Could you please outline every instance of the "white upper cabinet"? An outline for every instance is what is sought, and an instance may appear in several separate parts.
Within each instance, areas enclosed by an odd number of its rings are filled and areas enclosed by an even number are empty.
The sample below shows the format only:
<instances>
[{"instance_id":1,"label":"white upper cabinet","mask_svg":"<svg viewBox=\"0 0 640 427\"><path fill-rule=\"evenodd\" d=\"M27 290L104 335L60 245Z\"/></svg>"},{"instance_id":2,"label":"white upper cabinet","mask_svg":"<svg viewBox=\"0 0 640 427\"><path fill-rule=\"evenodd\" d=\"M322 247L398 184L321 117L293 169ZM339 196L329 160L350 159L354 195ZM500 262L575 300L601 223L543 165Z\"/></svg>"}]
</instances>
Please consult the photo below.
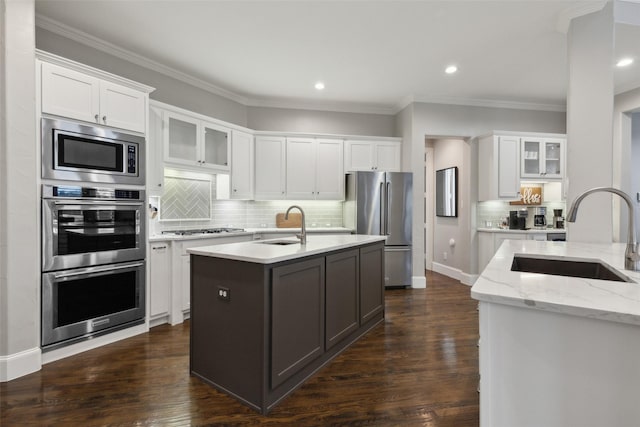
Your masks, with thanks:
<instances>
[{"instance_id":1,"label":"white upper cabinet","mask_svg":"<svg viewBox=\"0 0 640 427\"><path fill-rule=\"evenodd\" d=\"M561 179L565 176L564 165L565 157L564 153L565 147L565 140L558 138L535 138L523 137L521 140L521 177L525 179Z\"/></svg>"},{"instance_id":2,"label":"white upper cabinet","mask_svg":"<svg viewBox=\"0 0 640 427\"><path fill-rule=\"evenodd\" d=\"M230 197L233 199L252 199L254 196L254 146L253 135L242 131L232 130L231 153L231 188Z\"/></svg>"},{"instance_id":3,"label":"white upper cabinet","mask_svg":"<svg viewBox=\"0 0 640 427\"><path fill-rule=\"evenodd\" d=\"M187 167L227 172L230 170L229 161L229 144L231 129L187 115L171 111L164 111L164 162Z\"/></svg>"},{"instance_id":4,"label":"white upper cabinet","mask_svg":"<svg viewBox=\"0 0 640 427\"><path fill-rule=\"evenodd\" d=\"M286 198L286 138L277 136L257 136L255 140L255 200L280 200Z\"/></svg>"},{"instance_id":5,"label":"white upper cabinet","mask_svg":"<svg viewBox=\"0 0 640 427\"><path fill-rule=\"evenodd\" d=\"M519 160L520 150L520 138L516 136L491 135L479 138L478 145L478 200L482 201L493 200L516 200L520 198L520 164Z\"/></svg>"},{"instance_id":6,"label":"white upper cabinet","mask_svg":"<svg viewBox=\"0 0 640 427\"><path fill-rule=\"evenodd\" d=\"M147 93L95 77L88 74L46 62L42 62L41 77L42 82L41 101L42 113L50 114L103 125L142 133L146 132L146 119Z\"/></svg>"},{"instance_id":7,"label":"white upper cabinet","mask_svg":"<svg viewBox=\"0 0 640 427\"><path fill-rule=\"evenodd\" d=\"M374 170L383 171L401 171L401 142L397 141L360 141L353 140L345 142L345 159L344 168L346 172L355 171L370 171Z\"/></svg>"},{"instance_id":8,"label":"white upper cabinet","mask_svg":"<svg viewBox=\"0 0 640 427\"><path fill-rule=\"evenodd\" d=\"M344 200L343 140L312 138L287 138L286 179L286 199L303 200Z\"/></svg>"}]
</instances>

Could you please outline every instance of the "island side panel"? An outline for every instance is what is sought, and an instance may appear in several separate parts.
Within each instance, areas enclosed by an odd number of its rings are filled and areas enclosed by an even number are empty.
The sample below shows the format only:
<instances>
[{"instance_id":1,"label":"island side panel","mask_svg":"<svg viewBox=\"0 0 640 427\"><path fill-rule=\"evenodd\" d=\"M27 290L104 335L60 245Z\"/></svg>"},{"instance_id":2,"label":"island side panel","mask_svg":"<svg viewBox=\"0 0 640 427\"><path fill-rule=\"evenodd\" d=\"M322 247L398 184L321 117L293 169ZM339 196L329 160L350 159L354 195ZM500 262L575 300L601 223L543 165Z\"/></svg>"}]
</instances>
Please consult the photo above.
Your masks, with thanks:
<instances>
[{"instance_id":1,"label":"island side panel","mask_svg":"<svg viewBox=\"0 0 640 427\"><path fill-rule=\"evenodd\" d=\"M359 249L354 249L325 257L326 258L326 330L325 347L329 349L358 329L359 325L359 290L360 286L359 279Z\"/></svg>"},{"instance_id":2,"label":"island side panel","mask_svg":"<svg viewBox=\"0 0 640 427\"><path fill-rule=\"evenodd\" d=\"M232 394L259 410L263 404L262 382L263 374L264 346L265 302L268 286L269 274L263 265L196 255L191 255L191 324L190 371L216 387ZM226 292L227 298L220 296L219 292Z\"/></svg>"},{"instance_id":3,"label":"island side panel","mask_svg":"<svg viewBox=\"0 0 640 427\"><path fill-rule=\"evenodd\" d=\"M384 279L385 275L384 266L385 263L384 244L374 244L360 248L360 307L361 325L363 325L380 313L384 313Z\"/></svg>"},{"instance_id":4,"label":"island side panel","mask_svg":"<svg viewBox=\"0 0 640 427\"><path fill-rule=\"evenodd\" d=\"M640 370L637 365L640 358L640 327L613 321L606 321L528 308L497 304L481 301L480 306L480 409L480 427L521 426L563 427L568 426L636 426L640 417L638 398L640 394Z\"/></svg>"}]
</instances>

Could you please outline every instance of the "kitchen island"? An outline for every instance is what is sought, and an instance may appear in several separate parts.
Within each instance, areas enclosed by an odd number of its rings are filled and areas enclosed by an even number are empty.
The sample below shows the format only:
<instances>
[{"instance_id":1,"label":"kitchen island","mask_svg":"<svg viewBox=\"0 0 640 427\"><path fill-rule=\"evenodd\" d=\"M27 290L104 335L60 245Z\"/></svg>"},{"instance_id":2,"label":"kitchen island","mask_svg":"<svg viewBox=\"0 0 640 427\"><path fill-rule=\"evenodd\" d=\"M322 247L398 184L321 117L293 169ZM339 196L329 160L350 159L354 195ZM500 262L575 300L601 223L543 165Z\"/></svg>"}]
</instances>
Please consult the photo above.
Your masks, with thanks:
<instances>
[{"instance_id":1,"label":"kitchen island","mask_svg":"<svg viewBox=\"0 0 640 427\"><path fill-rule=\"evenodd\" d=\"M509 240L504 242L471 289L472 297L480 301L480 410L481 426L600 426L605 425L626 426L637 425L640 418L640 362L640 273L623 270L625 244L600 244ZM511 271L514 256L565 260L590 259L607 264L631 281L623 282L518 271Z\"/></svg>"},{"instance_id":2,"label":"kitchen island","mask_svg":"<svg viewBox=\"0 0 640 427\"><path fill-rule=\"evenodd\" d=\"M336 235L334 236L309 236L306 245L302 245L294 238L217 245L189 249L191 260L191 322L190 373L264 414L268 413L277 403L300 386L311 376L384 319L384 236Z\"/></svg>"}]
</instances>

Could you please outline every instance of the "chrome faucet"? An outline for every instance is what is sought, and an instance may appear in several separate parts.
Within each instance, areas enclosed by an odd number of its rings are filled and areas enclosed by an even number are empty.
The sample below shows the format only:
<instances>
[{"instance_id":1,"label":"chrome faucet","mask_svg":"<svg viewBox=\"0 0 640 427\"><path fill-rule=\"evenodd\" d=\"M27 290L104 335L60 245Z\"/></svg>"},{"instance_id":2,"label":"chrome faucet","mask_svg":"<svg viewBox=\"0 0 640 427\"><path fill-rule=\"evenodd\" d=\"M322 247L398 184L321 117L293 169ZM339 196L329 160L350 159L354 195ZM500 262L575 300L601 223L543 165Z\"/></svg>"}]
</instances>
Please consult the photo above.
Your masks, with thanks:
<instances>
[{"instance_id":1,"label":"chrome faucet","mask_svg":"<svg viewBox=\"0 0 640 427\"><path fill-rule=\"evenodd\" d=\"M571 205L567 217L567 221L572 223L576 221L577 213L579 205L587 195L597 192L609 192L617 195L624 199L628 207L628 231L627 244L625 252L625 269L635 271L640 271L640 256L638 253L638 245L636 237L635 212L634 203L630 196L621 190L609 187L597 187L586 191L576 198Z\"/></svg>"},{"instance_id":2,"label":"chrome faucet","mask_svg":"<svg viewBox=\"0 0 640 427\"><path fill-rule=\"evenodd\" d=\"M287 220L288 218L289 212L294 208L298 209L300 211L301 215L301 233L295 236L300 240L301 245L305 245L306 243L306 225L305 214L303 210L300 206L295 205L291 205L286 211L284 219Z\"/></svg>"}]
</instances>

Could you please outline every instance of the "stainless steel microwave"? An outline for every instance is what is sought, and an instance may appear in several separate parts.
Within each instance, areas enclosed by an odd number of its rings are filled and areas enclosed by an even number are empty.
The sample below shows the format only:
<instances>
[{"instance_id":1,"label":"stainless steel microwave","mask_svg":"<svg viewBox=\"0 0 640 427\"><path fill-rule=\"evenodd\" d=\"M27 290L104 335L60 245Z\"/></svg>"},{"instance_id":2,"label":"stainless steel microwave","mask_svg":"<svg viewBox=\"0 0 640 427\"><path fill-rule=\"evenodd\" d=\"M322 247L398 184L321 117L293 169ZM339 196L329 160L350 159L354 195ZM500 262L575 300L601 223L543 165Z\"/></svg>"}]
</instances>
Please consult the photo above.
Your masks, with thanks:
<instances>
[{"instance_id":1,"label":"stainless steel microwave","mask_svg":"<svg viewBox=\"0 0 640 427\"><path fill-rule=\"evenodd\" d=\"M122 132L99 126L83 124L66 120L47 118L43 118L41 123L42 155L42 178L88 182L109 183L139 185L145 185L144 151L145 141L143 137Z\"/></svg>"}]
</instances>

